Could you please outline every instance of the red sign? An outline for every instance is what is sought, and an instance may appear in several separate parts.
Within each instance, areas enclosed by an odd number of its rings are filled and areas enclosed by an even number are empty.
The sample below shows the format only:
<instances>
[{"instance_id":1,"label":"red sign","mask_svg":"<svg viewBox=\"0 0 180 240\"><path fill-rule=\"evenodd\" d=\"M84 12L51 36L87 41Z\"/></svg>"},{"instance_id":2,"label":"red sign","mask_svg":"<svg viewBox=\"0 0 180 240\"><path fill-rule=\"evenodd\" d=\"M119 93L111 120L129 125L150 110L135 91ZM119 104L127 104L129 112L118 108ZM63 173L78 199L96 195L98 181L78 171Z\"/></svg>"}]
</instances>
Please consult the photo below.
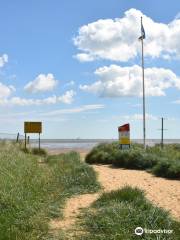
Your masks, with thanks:
<instances>
[{"instance_id":1,"label":"red sign","mask_svg":"<svg viewBox=\"0 0 180 240\"><path fill-rule=\"evenodd\" d=\"M119 127L118 126L118 130L119 132L126 131L130 131L130 125L128 124L124 124L126 125L123 125Z\"/></svg>"}]
</instances>

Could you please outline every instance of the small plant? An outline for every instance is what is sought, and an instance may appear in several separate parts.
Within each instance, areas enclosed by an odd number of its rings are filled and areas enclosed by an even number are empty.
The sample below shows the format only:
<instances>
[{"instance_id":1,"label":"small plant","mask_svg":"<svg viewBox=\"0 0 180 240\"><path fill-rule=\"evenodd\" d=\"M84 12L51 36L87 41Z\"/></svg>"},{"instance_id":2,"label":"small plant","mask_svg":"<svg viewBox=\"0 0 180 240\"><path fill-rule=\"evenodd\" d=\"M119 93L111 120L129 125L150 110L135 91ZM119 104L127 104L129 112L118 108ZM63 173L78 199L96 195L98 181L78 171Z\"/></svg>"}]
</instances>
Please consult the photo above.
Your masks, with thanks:
<instances>
[{"instance_id":1,"label":"small plant","mask_svg":"<svg viewBox=\"0 0 180 240\"><path fill-rule=\"evenodd\" d=\"M41 148L40 149L38 148L32 148L31 151L32 154L37 155L43 156L47 156L47 151L45 149Z\"/></svg>"}]
</instances>

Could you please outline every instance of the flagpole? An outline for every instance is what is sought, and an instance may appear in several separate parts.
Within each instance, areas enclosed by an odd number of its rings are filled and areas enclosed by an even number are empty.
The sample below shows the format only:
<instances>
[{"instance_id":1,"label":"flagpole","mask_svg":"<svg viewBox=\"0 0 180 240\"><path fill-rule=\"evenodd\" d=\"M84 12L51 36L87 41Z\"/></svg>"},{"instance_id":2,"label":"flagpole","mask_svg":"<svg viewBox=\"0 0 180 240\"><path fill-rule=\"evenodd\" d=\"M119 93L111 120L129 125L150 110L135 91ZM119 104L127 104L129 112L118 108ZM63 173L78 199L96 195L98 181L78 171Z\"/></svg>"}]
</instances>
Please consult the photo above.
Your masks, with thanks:
<instances>
[{"instance_id":1,"label":"flagpole","mask_svg":"<svg viewBox=\"0 0 180 240\"><path fill-rule=\"evenodd\" d=\"M144 44L143 39L144 39L142 35L141 39L142 53L142 73L143 89L143 141L144 149L146 149L146 123L145 108L145 88L144 73ZM142 25L142 16L141 18L141 27Z\"/></svg>"}]
</instances>

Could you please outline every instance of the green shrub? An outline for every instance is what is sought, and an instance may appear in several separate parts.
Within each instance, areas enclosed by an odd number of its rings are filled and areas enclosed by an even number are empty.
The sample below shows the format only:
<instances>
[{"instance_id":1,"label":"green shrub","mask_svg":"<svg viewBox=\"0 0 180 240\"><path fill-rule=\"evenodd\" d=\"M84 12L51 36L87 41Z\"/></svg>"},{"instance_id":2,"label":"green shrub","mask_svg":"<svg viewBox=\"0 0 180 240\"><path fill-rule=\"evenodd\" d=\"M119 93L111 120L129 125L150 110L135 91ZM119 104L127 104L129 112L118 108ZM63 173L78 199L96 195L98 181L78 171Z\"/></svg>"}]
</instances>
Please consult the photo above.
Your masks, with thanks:
<instances>
[{"instance_id":1,"label":"green shrub","mask_svg":"<svg viewBox=\"0 0 180 240\"><path fill-rule=\"evenodd\" d=\"M142 170L145 169L149 169L153 167L157 162L158 160L156 156L152 154L148 154L142 150L124 150L120 151L120 150L113 154L113 165L120 167L131 169L138 169Z\"/></svg>"},{"instance_id":2,"label":"green shrub","mask_svg":"<svg viewBox=\"0 0 180 240\"><path fill-rule=\"evenodd\" d=\"M100 144L92 149L87 155L85 159L86 162L90 164L96 163L103 164L111 164L113 160L113 153L117 151L119 147L119 144L116 142L114 142L110 144L104 143Z\"/></svg>"},{"instance_id":3,"label":"green shrub","mask_svg":"<svg viewBox=\"0 0 180 240\"><path fill-rule=\"evenodd\" d=\"M157 239L169 239L178 240L180 233L180 223L174 221L166 211L160 208L154 206L145 198L144 193L136 188L124 187L122 189L103 194L97 201L80 216L79 224L83 227L83 231L87 234L83 235L80 235L78 239L89 240L127 240L146 239L150 240ZM168 229L173 230L173 234L162 234L164 233L156 234L147 234L145 233L141 236L136 236L134 232L136 227L141 227L143 228L156 230L161 229Z\"/></svg>"},{"instance_id":4,"label":"green shrub","mask_svg":"<svg viewBox=\"0 0 180 240\"><path fill-rule=\"evenodd\" d=\"M175 143L173 144L164 144L163 150L164 149L171 149L176 151L180 151L180 144L179 143ZM156 144L155 147L159 147L160 149L161 145L162 144Z\"/></svg>"},{"instance_id":5,"label":"green shrub","mask_svg":"<svg viewBox=\"0 0 180 240\"><path fill-rule=\"evenodd\" d=\"M95 163L100 164L112 164L117 167L132 169L146 170L153 173L155 175L168 178L180 179L179 175L180 153L178 149L180 145L178 144L171 144L165 145L162 150L159 145L147 148L145 152L141 144L132 144L130 149L126 150L122 150L119 148L119 144L116 142L109 144L101 144L92 149L92 150L86 157L85 161L91 164Z\"/></svg>"},{"instance_id":6,"label":"green shrub","mask_svg":"<svg viewBox=\"0 0 180 240\"><path fill-rule=\"evenodd\" d=\"M152 172L157 176L169 178L180 179L180 161L176 159L177 160L170 159L172 160L166 159L168 158L164 158L162 159L153 167Z\"/></svg>"},{"instance_id":7,"label":"green shrub","mask_svg":"<svg viewBox=\"0 0 180 240\"><path fill-rule=\"evenodd\" d=\"M132 143L131 145L131 149L138 149L136 150L140 149L144 149L144 145L139 143Z\"/></svg>"},{"instance_id":8,"label":"green shrub","mask_svg":"<svg viewBox=\"0 0 180 240\"><path fill-rule=\"evenodd\" d=\"M86 160L85 160L86 162L91 164L95 163L104 164L111 164L112 162L111 155L108 153L101 150L97 151L98 150L91 152L86 156Z\"/></svg>"}]
</instances>

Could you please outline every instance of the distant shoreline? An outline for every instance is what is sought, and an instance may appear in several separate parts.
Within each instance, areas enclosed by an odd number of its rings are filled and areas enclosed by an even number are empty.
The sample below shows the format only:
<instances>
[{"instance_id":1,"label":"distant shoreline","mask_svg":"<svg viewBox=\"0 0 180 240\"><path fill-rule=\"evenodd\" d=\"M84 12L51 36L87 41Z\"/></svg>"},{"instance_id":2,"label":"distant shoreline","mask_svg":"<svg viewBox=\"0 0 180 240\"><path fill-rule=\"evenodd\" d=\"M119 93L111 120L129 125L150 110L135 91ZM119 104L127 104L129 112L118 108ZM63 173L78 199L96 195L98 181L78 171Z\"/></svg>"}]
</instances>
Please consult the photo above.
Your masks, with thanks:
<instances>
[{"instance_id":1,"label":"distant shoreline","mask_svg":"<svg viewBox=\"0 0 180 240\"><path fill-rule=\"evenodd\" d=\"M94 147L101 143L109 143L116 142L119 140L117 139L41 139L41 147L47 149L48 151L55 152L65 152L70 151L87 152L91 150ZM156 144L162 143L160 139L147 139L146 142L148 146L153 146ZM177 143L180 144L180 139L164 139L164 144L173 144ZM33 147L38 147L38 138L36 139L31 139L30 137L30 146ZM136 143L143 144L143 139L132 139L131 141L132 143ZM0 139L0 141L7 140L13 140L11 139ZM24 140L22 137L20 141ZM17 139L13 139L14 141Z\"/></svg>"},{"instance_id":2,"label":"distant shoreline","mask_svg":"<svg viewBox=\"0 0 180 240\"><path fill-rule=\"evenodd\" d=\"M81 151L90 150L97 145L101 143L109 143L116 142L119 140L117 139L42 139L41 141L41 145L43 148L50 149L54 149L70 150ZM157 139L147 139L147 141L146 141L148 146L152 146L161 142L161 140ZM170 144L179 143L180 145L180 139L165 139L164 142L166 144ZM131 142L134 143L138 143L142 144L144 140L140 139L132 139ZM33 146L37 146L38 144L38 140L30 140L31 145Z\"/></svg>"}]
</instances>

